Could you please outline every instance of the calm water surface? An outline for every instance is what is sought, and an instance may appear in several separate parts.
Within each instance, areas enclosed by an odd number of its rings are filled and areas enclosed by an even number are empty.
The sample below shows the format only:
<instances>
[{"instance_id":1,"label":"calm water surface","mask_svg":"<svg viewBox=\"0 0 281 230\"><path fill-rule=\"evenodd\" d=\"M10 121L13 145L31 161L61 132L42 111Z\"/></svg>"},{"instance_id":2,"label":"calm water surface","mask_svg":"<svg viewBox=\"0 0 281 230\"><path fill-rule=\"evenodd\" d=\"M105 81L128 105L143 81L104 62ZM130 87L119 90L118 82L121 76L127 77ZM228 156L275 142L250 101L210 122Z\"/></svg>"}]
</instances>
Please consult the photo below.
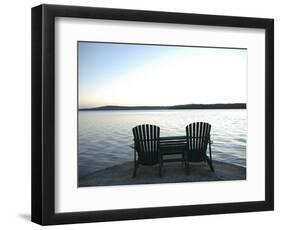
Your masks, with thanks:
<instances>
[{"instance_id":1,"label":"calm water surface","mask_svg":"<svg viewBox=\"0 0 281 230\"><path fill-rule=\"evenodd\" d=\"M133 160L133 152L130 146L133 142L132 128L137 125L148 123L157 125L161 127L160 136L166 136L185 135L185 126L190 123L198 121L204 121L212 124L211 134L211 138L213 142L212 148L213 158L215 160L231 163L246 167L246 151L247 129L247 109L237 110L159 110L127 111L79 111L79 130L78 163L79 177L87 175L95 171Z\"/></svg>"}]
</instances>

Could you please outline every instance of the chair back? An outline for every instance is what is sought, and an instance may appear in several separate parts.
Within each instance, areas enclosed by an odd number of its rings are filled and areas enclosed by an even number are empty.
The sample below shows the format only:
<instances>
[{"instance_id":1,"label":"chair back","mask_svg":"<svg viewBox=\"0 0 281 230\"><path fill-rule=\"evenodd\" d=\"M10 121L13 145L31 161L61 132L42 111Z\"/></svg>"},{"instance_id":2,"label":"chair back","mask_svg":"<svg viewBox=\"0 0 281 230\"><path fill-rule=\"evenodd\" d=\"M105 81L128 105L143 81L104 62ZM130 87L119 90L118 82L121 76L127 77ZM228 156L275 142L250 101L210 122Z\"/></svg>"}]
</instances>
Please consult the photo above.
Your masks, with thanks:
<instances>
[{"instance_id":1,"label":"chair back","mask_svg":"<svg viewBox=\"0 0 281 230\"><path fill-rule=\"evenodd\" d=\"M203 122L194 122L196 123L192 123L187 126L186 127L187 147L188 160L191 162L197 162L204 161L206 158L206 154L207 146L209 142L210 138L211 125L207 123Z\"/></svg>"},{"instance_id":2,"label":"chair back","mask_svg":"<svg viewBox=\"0 0 281 230\"><path fill-rule=\"evenodd\" d=\"M138 162L144 165L152 165L158 163L160 158L159 157L159 143L160 131L160 127L154 125L149 124L145 124L134 127L133 130L132 128L134 139L134 147L138 154Z\"/></svg>"}]
</instances>

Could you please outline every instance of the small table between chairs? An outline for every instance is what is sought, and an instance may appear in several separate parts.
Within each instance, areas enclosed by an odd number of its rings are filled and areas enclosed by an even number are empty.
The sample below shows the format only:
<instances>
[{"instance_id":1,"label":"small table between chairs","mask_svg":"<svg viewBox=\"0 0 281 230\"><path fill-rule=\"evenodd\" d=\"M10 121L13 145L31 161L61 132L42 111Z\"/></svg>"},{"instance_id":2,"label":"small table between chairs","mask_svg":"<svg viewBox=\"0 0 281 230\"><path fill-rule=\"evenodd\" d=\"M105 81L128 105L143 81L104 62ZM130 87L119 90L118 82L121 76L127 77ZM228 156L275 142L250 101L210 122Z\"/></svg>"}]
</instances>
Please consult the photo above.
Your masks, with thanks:
<instances>
[{"instance_id":1,"label":"small table between chairs","mask_svg":"<svg viewBox=\"0 0 281 230\"><path fill-rule=\"evenodd\" d=\"M162 168L162 164L166 162L181 162L185 163L185 157L184 153L186 149L187 141L187 140L186 136L168 136L166 137L160 137L159 139L160 143L161 161L161 166Z\"/></svg>"}]
</instances>

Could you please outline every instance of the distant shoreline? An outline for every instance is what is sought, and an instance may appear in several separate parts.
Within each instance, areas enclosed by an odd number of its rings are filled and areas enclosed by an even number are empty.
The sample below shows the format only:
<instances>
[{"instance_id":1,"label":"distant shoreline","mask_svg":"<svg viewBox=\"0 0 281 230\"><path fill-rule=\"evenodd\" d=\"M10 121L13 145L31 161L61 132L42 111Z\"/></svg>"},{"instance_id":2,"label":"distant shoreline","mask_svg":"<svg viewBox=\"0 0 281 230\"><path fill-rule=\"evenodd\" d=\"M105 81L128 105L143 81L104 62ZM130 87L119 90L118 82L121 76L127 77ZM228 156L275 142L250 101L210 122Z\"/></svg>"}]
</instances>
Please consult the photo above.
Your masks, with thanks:
<instances>
[{"instance_id":1,"label":"distant shoreline","mask_svg":"<svg viewBox=\"0 0 281 230\"><path fill-rule=\"evenodd\" d=\"M246 109L246 103L229 103L225 104L221 103L219 104L188 104L184 105L164 106L114 106L110 105L106 106L91 108L81 108L77 110L81 111L105 111L126 110L173 110L194 109Z\"/></svg>"}]
</instances>

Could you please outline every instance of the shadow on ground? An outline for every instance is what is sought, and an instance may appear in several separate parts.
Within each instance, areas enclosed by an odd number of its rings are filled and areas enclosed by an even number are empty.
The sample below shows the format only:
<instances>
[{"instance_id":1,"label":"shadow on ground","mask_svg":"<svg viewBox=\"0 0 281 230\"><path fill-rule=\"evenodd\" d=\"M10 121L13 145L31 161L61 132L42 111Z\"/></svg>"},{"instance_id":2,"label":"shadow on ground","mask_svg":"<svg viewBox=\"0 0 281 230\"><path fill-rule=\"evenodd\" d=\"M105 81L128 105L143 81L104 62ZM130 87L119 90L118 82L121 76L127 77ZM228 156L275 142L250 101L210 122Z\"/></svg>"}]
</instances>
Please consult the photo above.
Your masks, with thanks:
<instances>
[{"instance_id":1,"label":"shadow on ground","mask_svg":"<svg viewBox=\"0 0 281 230\"><path fill-rule=\"evenodd\" d=\"M20 212L19 217L27 221L31 221L31 215L26 213L21 213Z\"/></svg>"},{"instance_id":2,"label":"shadow on ground","mask_svg":"<svg viewBox=\"0 0 281 230\"><path fill-rule=\"evenodd\" d=\"M206 163L192 163L190 166L190 170L188 174L181 162L169 163L163 164L163 176L159 178L159 170L157 165L153 166L140 166L137 171L137 175L136 178L132 178L133 168L133 162L127 162L123 164L100 170L84 177L79 178L79 187L96 186L119 185L147 184L164 183L187 182L217 181L238 180L242 180L246 179L246 168L245 168L231 164L216 161L212 161L216 172L212 172L209 167Z\"/></svg>"}]
</instances>

